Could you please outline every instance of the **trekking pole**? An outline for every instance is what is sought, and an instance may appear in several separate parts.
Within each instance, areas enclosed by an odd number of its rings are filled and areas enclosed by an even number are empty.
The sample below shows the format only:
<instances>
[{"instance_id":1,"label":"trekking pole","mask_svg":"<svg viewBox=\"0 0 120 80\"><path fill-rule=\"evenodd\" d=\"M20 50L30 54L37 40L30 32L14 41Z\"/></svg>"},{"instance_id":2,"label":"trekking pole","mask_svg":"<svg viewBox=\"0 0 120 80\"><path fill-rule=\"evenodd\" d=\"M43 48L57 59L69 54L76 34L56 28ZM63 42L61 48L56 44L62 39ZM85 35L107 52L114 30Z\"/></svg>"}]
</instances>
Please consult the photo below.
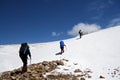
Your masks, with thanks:
<instances>
[{"instance_id":1,"label":"trekking pole","mask_svg":"<svg viewBox=\"0 0 120 80\"><path fill-rule=\"evenodd\" d=\"M30 66L31 64L31 57L30 59Z\"/></svg>"},{"instance_id":2,"label":"trekking pole","mask_svg":"<svg viewBox=\"0 0 120 80\"><path fill-rule=\"evenodd\" d=\"M31 66L31 58L27 59L30 60L29 62Z\"/></svg>"}]
</instances>

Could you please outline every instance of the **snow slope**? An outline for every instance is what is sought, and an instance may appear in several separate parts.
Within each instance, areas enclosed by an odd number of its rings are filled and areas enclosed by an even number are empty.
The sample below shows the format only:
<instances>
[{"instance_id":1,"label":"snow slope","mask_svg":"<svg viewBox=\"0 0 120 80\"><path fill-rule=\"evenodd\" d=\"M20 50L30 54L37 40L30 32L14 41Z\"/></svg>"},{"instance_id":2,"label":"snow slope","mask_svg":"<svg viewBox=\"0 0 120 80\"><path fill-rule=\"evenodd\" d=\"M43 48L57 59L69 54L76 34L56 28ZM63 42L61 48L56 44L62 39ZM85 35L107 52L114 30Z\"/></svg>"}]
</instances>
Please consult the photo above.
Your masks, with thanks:
<instances>
[{"instance_id":1,"label":"snow slope","mask_svg":"<svg viewBox=\"0 0 120 80\"><path fill-rule=\"evenodd\" d=\"M66 62L65 66L61 66L61 69L61 70L57 70L65 73L65 71L63 71L62 68L67 68L70 70L66 73L73 72L73 70L79 68L83 70L88 68L91 69L92 73L91 72L92 78L88 80L99 80L99 76L101 75L105 77L105 80L120 80L120 48L120 35L119 37L120 31L120 26L115 26L117 27L113 27L102 30L86 35L85 35L80 39L77 37L70 39L64 40L64 41L67 46L65 49L65 53L62 55L55 55L60 52L59 43L59 41L50 42L46 43L43 43L29 44L32 56L32 63L36 63L44 61L49 61L59 59L63 59L63 58L68 60L70 61ZM7 70L11 70L19 67L22 66L22 63L18 55L19 47L20 49L20 44L16 44L18 45L0 45L0 62L1 60L0 67L0 72L6 71ZM76 63L79 65L74 65ZM115 69L117 69L116 73L115 70Z\"/></svg>"}]
</instances>

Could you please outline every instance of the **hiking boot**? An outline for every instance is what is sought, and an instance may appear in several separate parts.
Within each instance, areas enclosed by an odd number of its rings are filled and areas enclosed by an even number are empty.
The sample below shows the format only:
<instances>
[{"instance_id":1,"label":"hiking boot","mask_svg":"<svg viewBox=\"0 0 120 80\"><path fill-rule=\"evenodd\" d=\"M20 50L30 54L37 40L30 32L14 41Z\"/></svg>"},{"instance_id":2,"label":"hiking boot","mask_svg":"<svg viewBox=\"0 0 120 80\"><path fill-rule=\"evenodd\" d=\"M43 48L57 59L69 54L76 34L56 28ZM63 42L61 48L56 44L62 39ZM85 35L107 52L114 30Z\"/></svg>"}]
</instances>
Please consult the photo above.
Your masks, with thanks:
<instances>
[{"instance_id":1,"label":"hiking boot","mask_svg":"<svg viewBox=\"0 0 120 80\"><path fill-rule=\"evenodd\" d=\"M61 53L64 53L64 50L61 50Z\"/></svg>"},{"instance_id":2,"label":"hiking boot","mask_svg":"<svg viewBox=\"0 0 120 80\"><path fill-rule=\"evenodd\" d=\"M27 66L23 66L22 70L22 74L23 73L27 72Z\"/></svg>"}]
</instances>

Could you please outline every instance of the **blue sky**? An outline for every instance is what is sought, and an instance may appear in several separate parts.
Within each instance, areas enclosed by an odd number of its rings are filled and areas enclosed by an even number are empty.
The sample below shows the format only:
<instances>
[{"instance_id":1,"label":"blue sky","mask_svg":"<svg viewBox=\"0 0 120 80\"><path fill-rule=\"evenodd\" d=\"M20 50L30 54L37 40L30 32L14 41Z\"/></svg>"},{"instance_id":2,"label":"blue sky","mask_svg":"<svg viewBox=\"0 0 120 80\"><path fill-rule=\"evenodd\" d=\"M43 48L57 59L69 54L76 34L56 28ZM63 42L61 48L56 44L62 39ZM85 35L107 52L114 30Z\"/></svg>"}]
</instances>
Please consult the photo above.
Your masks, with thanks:
<instances>
[{"instance_id":1,"label":"blue sky","mask_svg":"<svg viewBox=\"0 0 120 80\"><path fill-rule=\"evenodd\" d=\"M0 44L18 44L22 42L34 43L43 42L48 42L53 41L70 38L75 36L71 35L75 33L74 29L76 26L88 27L92 25L99 27L102 29L120 24L120 0L0 0ZM70 31L73 31L73 33L69 34ZM79 29L81 27L77 28Z\"/></svg>"}]
</instances>

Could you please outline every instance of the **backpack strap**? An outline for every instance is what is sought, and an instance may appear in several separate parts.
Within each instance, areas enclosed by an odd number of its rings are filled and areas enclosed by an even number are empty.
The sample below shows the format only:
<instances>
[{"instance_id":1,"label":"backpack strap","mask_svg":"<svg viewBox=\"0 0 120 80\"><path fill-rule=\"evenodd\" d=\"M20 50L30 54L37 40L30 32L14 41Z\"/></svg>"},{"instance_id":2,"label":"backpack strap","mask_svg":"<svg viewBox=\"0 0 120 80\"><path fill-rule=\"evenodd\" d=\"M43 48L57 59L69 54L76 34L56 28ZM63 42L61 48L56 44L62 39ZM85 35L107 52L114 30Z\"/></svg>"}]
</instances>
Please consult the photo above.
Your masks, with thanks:
<instances>
[{"instance_id":1,"label":"backpack strap","mask_svg":"<svg viewBox=\"0 0 120 80\"><path fill-rule=\"evenodd\" d=\"M27 46L26 46L24 51L24 55L25 54L27 50Z\"/></svg>"}]
</instances>

